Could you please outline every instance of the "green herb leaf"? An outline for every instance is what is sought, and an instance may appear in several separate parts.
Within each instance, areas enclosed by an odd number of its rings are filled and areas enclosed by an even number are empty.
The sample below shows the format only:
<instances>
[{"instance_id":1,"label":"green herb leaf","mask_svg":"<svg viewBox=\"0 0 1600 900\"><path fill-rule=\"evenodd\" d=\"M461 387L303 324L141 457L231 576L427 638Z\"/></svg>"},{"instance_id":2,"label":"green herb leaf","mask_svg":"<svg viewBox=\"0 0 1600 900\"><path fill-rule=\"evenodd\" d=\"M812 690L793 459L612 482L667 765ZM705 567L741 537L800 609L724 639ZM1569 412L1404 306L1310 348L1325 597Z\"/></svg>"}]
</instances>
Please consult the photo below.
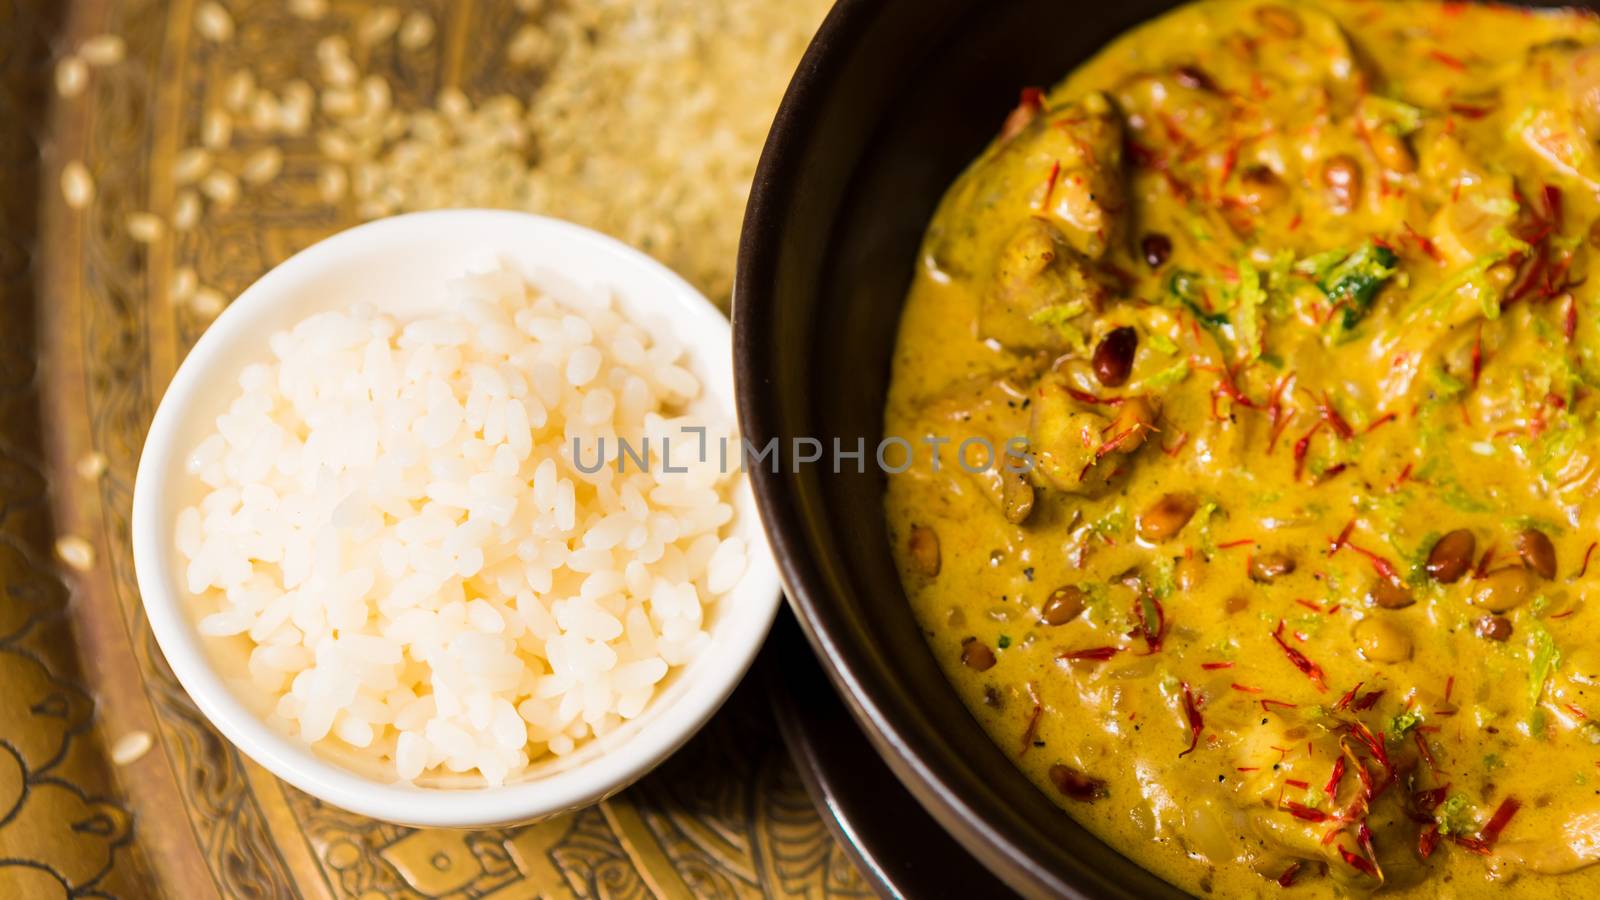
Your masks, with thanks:
<instances>
[{"instance_id":1,"label":"green herb leaf","mask_svg":"<svg viewBox=\"0 0 1600 900\"><path fill-rule=\"evenodd\" d=\"M1252 360L1260 357L1263 347L1263 340L1260 316L1260 309L1266 298L1257 270L1247 261L1241 261L1238 268L1240 281L1235 303L1235 327L1247 358Z\"/></svg>"},{"instance_id":2,"label":"green herb leaf","mask_svg":"<svg viewBox=\"0 0 1600 900\"><path fill-rule=\"evenodd\" d=\"M1174 271L1167 281L1166 289L1169 297L1190 310L1203 324L1212 327L1228 324L1230 319L1225 313L1215 312L1208 312L1200 305L1204 299L1204 285L1202 277L1191 271L1179 269Z\"/></svg>"},{"instance_id":3,"label":"green herb leaf","mask_svg":"<svg viewBox=\"0 0 1600 900\"><path fill-rule=\"evenodd\" d=\"M1073 301L1052 304L1036 311L1029 318L1033 324L1056 326L1068 325L1070 321L1088 311L1087 305L1082 301Z\"/></svg>"},{"instance_id":4,"label":"green herb leaf","mask_svg":"<svg viewBox=\"0 0 1600 900\"><path fill-rule=\"evenodd\" d=\"M1435 812L1435 819L1438 824L1440 833L1444 835L1468 835L1477 831L1477 822L1471 801L1465 794L1456 793L1447 798Z\"/></svg>"},{"instance_id":5,"label":"green herb leaf","mask_svg":"<svg viewBox=\"0 0 1600 900\"><path fill-rule=\"evenodd\" d=\"M1157 599L1166 600L1176 591L1175 572L1175 566L1171 557L1161 556L1156 559L1153 565L1152 589ZM1154 615L1154 609L1147 609L1147 614Z\"/></svg>"},{"instance_id":6,"label":"green herb leaf","mask_svg":"<svg viewBox=\"0 0 1600 900\"><path fill-rule=\"evenodd\" d=\"M1180 360L1169 368L1155 374L1145 380L1145 386L1152 388L1164 388L1181 382L1187 378L1191 370L1187 360Z\"/></svg>"},{"instance_id":7,"label":"green herb leaf","mask_svg":"<svg viewBox=\"0 0 1600 900\"><path fill-rule=\"evenodd\" d=\"M1522 627L1529 635L1529 647L1532 655L1529 672L1529 702L1537 705L1544 692L1545 684L1559 666L1561 654L1548 630L1540 623L1533 621Z\"/></svg>"},{"instance_id":8,"label":"green herb leaf","mask_svg":"<svg viewBox=\"0 0 1600 900\"><path fill-rule=\"evenodd\" d=\"M1402 737L1423 721L1423 716L1419 711L1410 710L1395 715L1391 720L1388 727L1389 735L1395 738Z\"/></svg>"},{"instance_id":9,"label":"green herb leaf","mask_svg":"<svg viewBox=\"0 0 1600 900\"><path fill-rule=\"evenodd\" d=\"M1331 301L1344 305L1342 324L1345 330L1351 329L1367 315L1379 290L1396 272L1397 256L1386 247L1369 243L1334 266L1322 277L1319 287Z\"/></svg>"}]
</instances>

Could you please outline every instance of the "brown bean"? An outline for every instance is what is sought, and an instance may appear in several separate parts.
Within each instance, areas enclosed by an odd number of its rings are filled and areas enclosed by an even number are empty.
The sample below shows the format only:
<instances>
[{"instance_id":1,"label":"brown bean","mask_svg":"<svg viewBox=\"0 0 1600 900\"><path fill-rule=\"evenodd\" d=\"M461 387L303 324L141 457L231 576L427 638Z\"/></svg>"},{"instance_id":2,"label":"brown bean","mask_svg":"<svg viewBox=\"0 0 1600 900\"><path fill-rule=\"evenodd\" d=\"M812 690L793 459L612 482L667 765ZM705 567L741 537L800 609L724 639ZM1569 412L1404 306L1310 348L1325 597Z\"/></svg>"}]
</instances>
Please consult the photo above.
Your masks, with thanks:
<instances>
[{"instance_id":1,"label":"brown bean","mask_svg":"<svg viewBox=\"0 0 1600 900\"><path fill-rule=\"evenodd\" d=\"M1389 620L1369 617L1358 622L1353 629L1353 634L1362 657L1370 661L1382 663L1396 663L1409 659L1412 653L1412 641L1408 633L1398 625Z\"/></svg>"},{"instance_id":2,"label":"brown bean","mask_svg":"<svg viewBox=\"0 0 1600 900\"><path fill-rule=\"evenodd\" d=\"M1278 37L1290 39L1299 37L1304 32L1300 19L1292 10L1279 6L1261 6L1254 11L1254 18L1261 27Z\"/></svg>"},{"instance_id":3,"label":"brown bean","mask_svg":"<svg viewBox=\"0 0 1600 900\"><path fill-rule=\"evenodd\" d=\"M1126 383L1131 372L1138 341L1138 333L1133 327L1123 326L1113 330L1101 339L1092 356L1092 368L1097 379L1103 386L1118 387Z\"/></svg>"},{"instance_id":4,"label":"brown bean","mask_svg":"<svg viewBox=\"0 0 1600 900\"><path fill-rule=\"evenodd\" d=\"M1205 562L1199 556L1184 556L1177 561L1174 568L1174 577L1175 583L1179 590L1186 592L1194 591L1204 579L1205 569Z\"/></svg>"},{"instance_id":5,"label":"brown bean","mask_svg":"<svg viewBox=\"0 0 1600 900\"><path fill-rule=\"evenodd\" d=\"M1591 226L1588 232L1588 243L1595 249L1600 250L1600 219L1597 219Z\"/></svg>"},{"instance_id":6,"label":"brown bean","mask_svg":"<svg viewBox=\"0 0 1600 900\"><path fill-rule=\"evenodd\" d=\"M1232 595L1224 602L1224 609L1227 614L1231 615L1243 611L1248 608L1249 604L1248 598L1242 595Z\"/></svg>"},{"instance_id":7,"label":"brown bean","mask_svg":"<svg viewBox=\"0 0 1600 900\"><path fill-rule=\"evenodd\" d=\"M1292 556L1278 552L1269 552L1253 556L1250 561L1248 571L1252 580L1265 583L1295 572L1296 562Z\"/></svg>"},{"instance_id":8,"label":"brown bean","mask_svg":"<svg viewBox=\"0 0 1600 900\"><path fill-rule=\"evenodd\" d=\"M980 672L986 671L994 666L996 662L995 654L987 645L973 637L968 637L962 641L961 662L970 668Z\"/></svg>"},{"instance_id":9,"label":"brown bean","mask_svg":"<svg viewBox=\"0 0 1600 900\"><path fill-rule=\"evenodd\" d=\"M1082 801L1093 801L1107 796L1107 785L1103 780L1090 776L1064 764L1054 764L1048 771L1048 777L1059 792L1072 799Z\"/></svg>"},{"instance_id":10,"label":"brown bean","mask_svg":"<svg viewBox=\"0 0 1600 900\"><path fill-rule=\"evenodd\" d=\"M1362 175L1359 163L1351 155L1341 154L1329 159L1322 167L1322 178L1330 204L1336 212L1345 213L1355 208L1362 189Z\"/></svg>"},{"instance_id":11,"label":"brown bean","mask_svg":"<svg viewBox=\"0 0 1600 900\"><path fill-rule=\"evenodd\" d=\"M913 523L908 540L908 549L914 568L924 576L933 577L939 574L941 567L941 559L940 542L937 534L932 528Z\"/></svg>"},{"instance_id":12,"label":"brown bean","mask_svg":"<svg viewBox=\"0 0 1600 900\"><path fill-rule=\"evenodd\" d=\"M1509 619L1502 616L1490 614L1480 617L1473 622L1474 633L1481 638L1501 642L1508 640L1512 633L1513 627Z\"/></svg>"},{"instance_id":13,"label":"brown bean","mask_svg":"<svg viewBox=\"0 0 1600 900\"><path fill-rule=\"evenodd\" d=\"M1383 609L1399 609L1413 605L1415 601L1414 595L1409 587L1395 579L1380 577L1373 582L1367 596L1368 602Z\"/></svg>"},{"instance_id":14,"label":"brown bean","mask_svg":"<svg viewBox=\"0 0 1600 900\"><path fill-rule=\"evenodd\" d=\"M1148 542L1156 543L1170 539L1182 530L1198 509L1199 502L1192 494L1170 493L1162 497L1139 516L1137 527L1139 536Z\"/></svg>"},{"instance_id":15,"label":"brown bean","mask_svg":"<svg viewBox=\"0 0 1600 900\"><path fill-rule=\"evenodd\" d=\"M1473 565L1475 553L1475 538L1471 532L1465 529L1457 529L1441 537L1431 548L1425 568L1429 575L1436 581L1447 584L1457 582Z\"/></svg>"},{"instance_id":16,"label":"brown bean","mask_svg":"<svg viewBox=\"0 0 1600 900\"><path fill-rule=\"evenodd\" d=\"M1086 595L1084 591L1075 585L1065 585L1053 591L1041 609L1041 621L1050 626L1062 626L1081 614L1085 607Z\"/></svg>"},{"instance_id":17,"label":"brown bean","mask_svg":"<svg viewBox=\"0 0 1600 900\"><path fill-rule=\"evenodd\" d=\"M1521 566L1514 565L1501 568L1491 572L1478 582L1473 591L1472 603L1491 612L1502 613L1514 609L1529 600L1535 591L1535 583L1532 571Z\"/></svg>"},{"instance_id":18,"label":"brown bean","mask_svg":"<svg viewBox=\"0 0 1600 900\"><path fill-rule=\"evenodd\" d=\"M1151 269L1158 269L1168 261L1172 251L1172 242L1166 235L1159 233L1149 233L1142 239L1141 248L1144 259Z\"/></svg>"},{"instance_id":19,"label":"brown bean","mask_svg":"<svg viewBox=\"0 0 1600 900\"><path fill-rule=\"evenodd\" d=\"M1557 570L1556 551L1549 537L1538 529L1528 528L1519 533L1516 539L1516 548L1525 566L1547 580L1555 579Z\"/></svg>"},{"instance_id":20,"label":"brown bean","mask_svg":"<svg viewBox=\"0 0 1600 900\"><path fill-rule=\"evenodd\" d=\"M1281 205L1288 199L1288 190L1280 178L1269 168L1263 165L1250 165L1244 167L1239 174L1240 187L1236 197L1241 204L1256 212L1262 212Z\"/></svg>"},{"instance_id":21,"label":"brown bean","mask_svg":"<svg viewBox=\"0 0 1600 900\"><path fill-rule=\"evenodd\" d=\"M1414 171L1416 163L1414 155L1402 136L1380 127L1368 133L1368 143L1381 166L1386 170L1402 174Z\"/></svg>"}]
</instances>

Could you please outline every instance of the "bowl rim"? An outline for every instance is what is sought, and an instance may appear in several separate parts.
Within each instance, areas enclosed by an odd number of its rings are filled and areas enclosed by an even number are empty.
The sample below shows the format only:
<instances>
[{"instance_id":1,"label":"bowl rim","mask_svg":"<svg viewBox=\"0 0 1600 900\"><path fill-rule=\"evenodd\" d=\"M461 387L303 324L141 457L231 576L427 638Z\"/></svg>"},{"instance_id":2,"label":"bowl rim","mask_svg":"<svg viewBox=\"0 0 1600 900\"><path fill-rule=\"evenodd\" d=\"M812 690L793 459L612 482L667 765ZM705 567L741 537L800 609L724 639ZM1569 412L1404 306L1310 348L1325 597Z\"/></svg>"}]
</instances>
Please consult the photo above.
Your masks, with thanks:
<instances>
[{"instance_id":1,"label":"bowl rim","mask_svg":"<svg viewBox=\"0 0 1600 900\"><path fill-rule=\"evenodd\" d=\"M276 265L239 295L200 336L166 387L141 450L130 523L136 579L144 612L168 665L205 717L242 753L291 785L341 808L386 821L422 827L480 827L528 821L584 806L614 794L661 763L697 732L731 694L757 656L781 602L779 577L758 520L745 529L748 565L741 583L718 603L732 611L708 631L713 643L679 671L686 682L664 707L659 695L623 739L582 762L522 781L481 788L431 788L374 780L313 752L307 745L271 727L231 690L210 659L187 606L187 596L172 558L173 522L162 520L159 496L168 486L174 455L188 452L177 442L187 409L207 376L239 372L244 362L225 355L239 332L270 316L270 306L292 295L299 281L354 265L389 242L425 237L444 247L464 233L491 229L500 243L542 242L593 254L658 284L659 296L650 296L707 379L707 390L729 414L734 394L728 348L732 328L722 313L691 284L652 257L600 232L555 218L502 210L455 209L405 214L362 224L329 236ZM736 500L743 516L755 512L747 481ZM604 284L604 273L555 271L557 275L592 276Z\"/></svg>"},{"instance_id":2,"label":"bowl rim","mask_svg":"<svg viewBox=\"0 0 1600 900\"><path fill-rule=\"evenodd\" d=\"M1094 860L1070 858L1064 871L1043 862L1051 850L1042 834L985 820L955 785L966 779L960 768L919 749L917 729L880 703L867 683L874 679L865 649L850 636L850 626L833 601L829 582L807 544L802 517L780 474L756 466L750 476L760 513L783 580L785 594L808 641L852 715L896 777L943 828L1008 886L1025 896L1089 897L1086 886L1107 884ZM741 433L759 447L778 436L774 426L784 417L765 392L771 360L761 343L774 315L769 294L778 270L784 216L805 184L806 166L798 147L826 114L826 98L843 68L843 62L884 6L875 0L837 0L806 50L777 111L756 170L740 238L733 304L734 356Z\"/></svg>"}]
</instances>

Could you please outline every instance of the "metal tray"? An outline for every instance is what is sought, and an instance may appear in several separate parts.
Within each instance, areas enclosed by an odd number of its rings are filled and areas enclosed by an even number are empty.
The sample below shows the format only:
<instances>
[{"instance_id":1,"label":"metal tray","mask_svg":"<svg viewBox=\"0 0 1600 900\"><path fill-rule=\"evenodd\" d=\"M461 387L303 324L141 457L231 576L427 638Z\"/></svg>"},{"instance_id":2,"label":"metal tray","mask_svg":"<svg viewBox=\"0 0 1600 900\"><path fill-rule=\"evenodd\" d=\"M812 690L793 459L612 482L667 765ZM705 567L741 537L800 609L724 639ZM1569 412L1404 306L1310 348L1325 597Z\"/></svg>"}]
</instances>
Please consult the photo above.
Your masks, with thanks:
<instances>
[{"instance_id":1,"label":"metal tray","mask_svg":"<svg viewBox=\"0 0 1600 900\"><path fill-rule=\"evenodd\" d=\"M142 243L125 227L129 213L148 210L170 223L180 190L172 173L177 153L198 140L202 110L229 72L246 65L282 75L316 63L312 34L282 0L226 0L235 27L227 42L206 37L201 0L12 0L0 14L0 439L0 897L583 897L866 896L870 890L824 827L783 750L761 689L742 688L707 729L659 771L611 801L539 824L483 831L414 830L367 820L318 803L248 762L208 726L166 668L142 615L129 552L128 515L140 444L162 388L208 319L205 310L172 294L174 273L189 267L226 297L296 250L363 217L354 201L327 202L318 194L315 141L286 138L283 175L208 213L200 227ZM394 83L398 102L455 83L469 94L536 89L559 71L517 71L495 52L508 33L543 16L585 14L588 0L517 4L484 0L393 0L394 8L428 14L438 33L417 53L372 53L366 62ZM775 67L772 106L825 4L682 0L649 4L657 17L682 18L691 38L731 21L767 34ZM707 237L675 242L646 229L623 235L682 270L725 304L742 202L710 203L685 227ZM53 68L59 55L104 32L124 38L125 60L91 69L86 90L70 99L56 95ZM85 208L70 208L58 186L62 167L76 159L94 175L95 197ZM627 219L591 186L573 215L605 228ZM329 16L355 27L386 4L335 0ZM748 88L718 69L720 54L708 55L703 82L719 92ZM756 112L760 127L728 137L753 163L769 110ZM616 19L598 13L577 39L604 42ZM706 251L706 242L728 246L725 263Z\"/></svg>"}]
</instances>

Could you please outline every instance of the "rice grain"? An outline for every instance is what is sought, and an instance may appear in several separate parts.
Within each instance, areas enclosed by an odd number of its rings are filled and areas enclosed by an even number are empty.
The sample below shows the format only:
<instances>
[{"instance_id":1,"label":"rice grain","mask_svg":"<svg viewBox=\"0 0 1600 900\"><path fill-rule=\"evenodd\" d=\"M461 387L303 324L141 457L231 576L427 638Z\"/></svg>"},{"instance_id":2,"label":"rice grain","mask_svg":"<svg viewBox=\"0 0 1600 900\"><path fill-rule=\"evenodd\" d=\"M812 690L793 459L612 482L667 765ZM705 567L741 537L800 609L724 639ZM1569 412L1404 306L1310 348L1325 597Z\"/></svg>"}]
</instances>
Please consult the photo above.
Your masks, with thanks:
<instances>
[{"instance_id":1,"label":"rice grain","mask_svg":"<svg viewBox=\"0 0 1600 900\"><path fill-rule=\"evenodd\" d=\"M209 40L218 43L228 42L232 39L235 27L233 18L226 8L214 0L207 0L196 9L195 27L198 33Z\"/></svg>"},{"instance_id":2,"label":"rice grain","mask_svg":"<svg viewBox=\"0 0 1600 900\"><path fill-rule=\"evenodd\" d=\"M69 567L80 572L86 572L93 568L95 557L93 545L85 538L75 535L65 535L57 539L55 546L56 555Z\"/></svg>"},{"instance_id":3,"label":"rice grain","mask_svg":"<svg viewBox=\"0 0 1600 900\"><path fill-rule=\"evenodd\" d=\"M77 210L85 209L93 200L95 193L95 184L85 165L79 161L70 161L63 167L60 178L60 185L64 201L68 207Z\"/></svg>"},{"instance_id":4,"label":"rice grain","mask_svg":"<svg viewBox=\"0 0 1600 900\"><path fill-rule=\"evenodd\" d=\"M55 69L55 85L58 95L64 98L72 98L80 95L87 85L89 77L89 68L85 60L76 55L68 54L59 60Z\"/></svg>"},{"instance_id":5,"label":"rice grain","mask_svg":"<svg viewBox=\"0 0 1600 900\"><path fill-rule=\"evenodd\" d=\"M115 65L123 61L126 55L126 43L119 35L105 34L89 38L79 46L78 55L88 66L105 67Z\"/></svg>"}]
</instances>

